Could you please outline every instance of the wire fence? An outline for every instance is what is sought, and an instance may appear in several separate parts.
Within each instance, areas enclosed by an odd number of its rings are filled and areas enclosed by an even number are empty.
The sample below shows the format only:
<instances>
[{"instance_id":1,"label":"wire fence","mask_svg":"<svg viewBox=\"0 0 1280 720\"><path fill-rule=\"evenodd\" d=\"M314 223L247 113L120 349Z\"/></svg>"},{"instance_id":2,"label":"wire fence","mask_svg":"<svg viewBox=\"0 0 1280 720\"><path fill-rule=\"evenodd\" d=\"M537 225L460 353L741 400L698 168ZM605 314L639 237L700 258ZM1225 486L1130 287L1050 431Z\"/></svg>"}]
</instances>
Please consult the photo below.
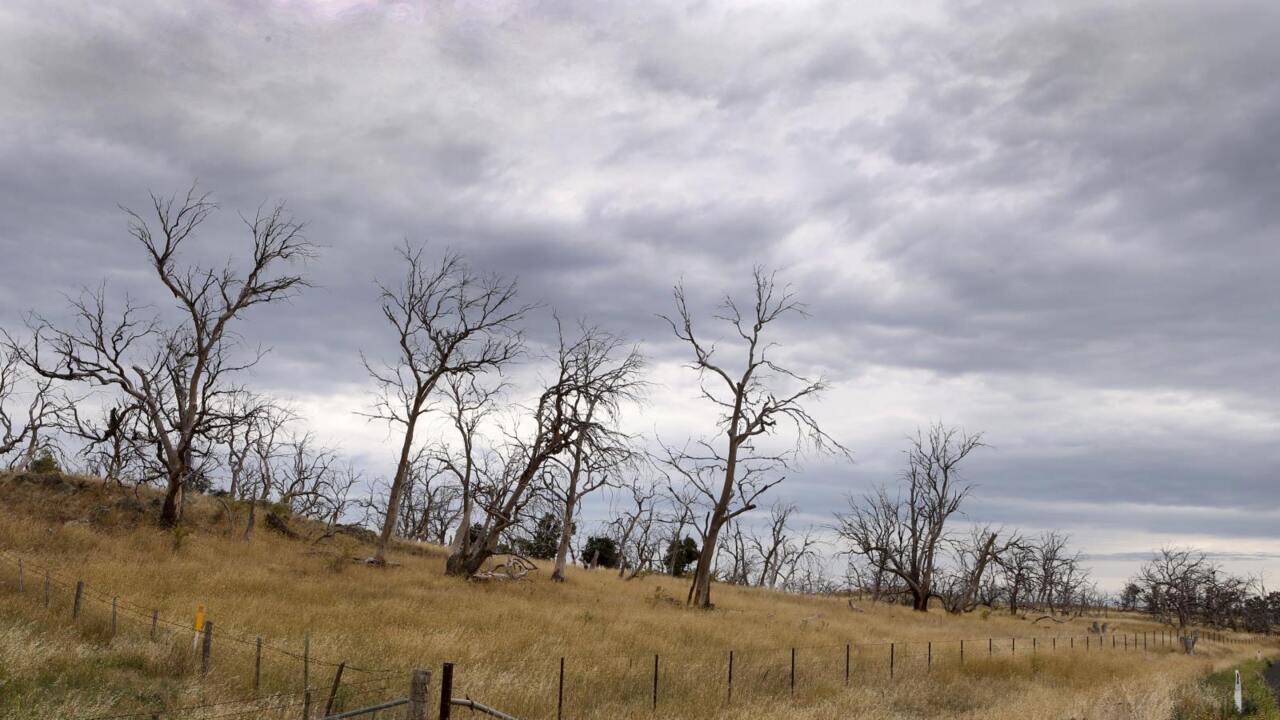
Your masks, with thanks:
<instances>
[{"instance_id":1,"label":"wire fence","mask_svg":"<svg viewBox=\"0 0 1280 720\"><path fill-rule=\"evenodd\" d=\"M973 663L1024 660L1033 663L1055 657L1082 657L1092 653L1130 653L1183 652L1182 635L1170 629L1119 632L893 641L842 641L778 648L707 649L694 646L658 654L588 653L550 657L505 658L500 668L490 663L471 674L450 664L454 696L481 699L516 709L529 718L610 717L647 707L656 712L665 707L700 705L710 712L764 698L823 697L858 684L878 684L904 677L960 670ZM248 686L244 697L118 714L79 716L72 720L129 720L133 718L200 720L238 717L311 718L404 695L406 679L417 668L357 666L311 653L309 634L296 650L275 639L206 620L202 627L161 616L159 611L90 585L65 572L0 549L0 561L10 579L4 585L55 616L71 621L108 644L122 635L168 646L170 659L184 673L206 679L213 673L223 694L236 680ZM1249 641L1233 634L1210 629L1200 631L1199 641L1231 645Z\"/></svg>"}]
</instances>

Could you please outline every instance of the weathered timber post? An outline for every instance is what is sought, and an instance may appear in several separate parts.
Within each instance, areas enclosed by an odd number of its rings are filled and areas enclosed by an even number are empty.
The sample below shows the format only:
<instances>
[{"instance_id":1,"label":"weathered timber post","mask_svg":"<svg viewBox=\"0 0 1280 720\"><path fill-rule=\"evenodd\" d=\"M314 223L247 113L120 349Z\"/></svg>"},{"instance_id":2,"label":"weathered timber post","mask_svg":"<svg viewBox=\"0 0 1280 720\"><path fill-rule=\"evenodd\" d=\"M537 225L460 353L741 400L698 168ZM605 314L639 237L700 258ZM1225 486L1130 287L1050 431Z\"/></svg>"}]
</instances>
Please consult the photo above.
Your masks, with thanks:
<instances>
[{"instance_id":1,"label":"weathered timber post","mask_svg":"<svg viewBox=\"0 0 1280 720\"><path fill-rule=\"evenodd\" d=\"M253 685L255 696L259 693L260 689L261 673L262 645L262 637L256 637L255 650L254 675Z\"/></svg>"},{"instance_id":2,"label":"weathered timber post","mask_svg":"<svg viewBox=\"0 0 1280 720\"><path fill-rule=\"evenodd\" d=\"M431 671L418 668L411 672L409 695L409 701L406 716L407 720L427 720L427 714L430 679Z\"/></svg>"},{"instance_id":3,"label":"weathered timber post","mask_svg":"<svg viewBox=\"0 0 1280 720\"><path fill-rule=\"evenodd\" d=\"M78 580L76 586L74 595L72 616L74 620L78 617L80 613L84 584L82 580Z\"/></svg>"},{"instance_id":4,"label":"weathered timber post","mask_svg":"<svg viewBox=\"0 0 1280 720\"><path fill-rule=\"evenodd\" d=\"M203 676L209 673L211 665L211 653L214 623L210 620L206 620L203 627L203 631L201 655L201 670Z\"/></svg>"},{"instance_id":5,"label":"weathered timber post","mask_svg":"<svg viewBox=\"0 0 1280 720\"><path fill-rule=\"evenodd\" d=\"M154 609L151 616L150 637L151 642L155 642L157 636L158 616L158 609Z\"/></svg>"},{"instance_id":6,"label":"weathered timber post","mask_svg":"<svg viewBox=\"0 0 1280 720\"><path fill-rule=\"evenodd\" d=\"M118 629L118 596L112 596L111 621L111 639L114 640Z\"/></svg>"}]
</instances>

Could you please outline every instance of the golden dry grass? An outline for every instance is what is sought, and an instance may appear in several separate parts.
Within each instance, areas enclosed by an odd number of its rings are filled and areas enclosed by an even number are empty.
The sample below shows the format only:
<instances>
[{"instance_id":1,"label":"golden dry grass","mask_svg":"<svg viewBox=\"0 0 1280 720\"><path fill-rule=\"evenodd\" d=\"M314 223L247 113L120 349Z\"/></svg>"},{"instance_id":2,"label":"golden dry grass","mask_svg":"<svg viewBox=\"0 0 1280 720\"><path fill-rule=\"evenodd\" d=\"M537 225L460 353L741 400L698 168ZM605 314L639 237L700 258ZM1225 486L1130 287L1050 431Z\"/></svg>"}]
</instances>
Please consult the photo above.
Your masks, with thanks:
<instances>
[{"instance_id":1,"label":"golden dry grass","mask_svg":"<svg viewBox=\"0 0 1280 720\"><path fill-rule=\"evenodd\" d=\"M1261 645L1202 644L1202 654L1190 659L1149 641L1146 650L1083 647L1091 618L1039 624L1001 614L958 617L862 603L855 611L844 600L717 586L715 611L688 610L679 602L687 586L677 579L650 576L625 583L609 571L571 571L565 584L550 583L544 572L518 583L473 583L443 576L443 553L430 546L401 545L392 557L401 565L380 571L351 561L370 552L348 537L311 544L261 529L251 545L227 535L222 507L203 497L189 511L190 533L175 550L175 536L121 505L122 494L92 481L51 488L0 478L0 549L11 554L0 561L0 714L15 718L77 717L220 703L252 696L254 637L265 640L262 695L285 694L262 705L289 705L277 714L234 702L174 717L213 717L246 710L244 717L300 717L301 662L304 633L316 660L391 671L382 674L348 670L339 702L349 708L405 694L409 668L456 663L456 691L526 719L555 717L560 656L566 657L565 718L652 718L653 661L659 655L659 718L1168 718L1197 676L1257 652ZM189 628L162 625L159 642L149 640L151 607L173 622L190 623L196 603L204 603L215 625L212 673L201 680ZM80 578L89 587L81 620L70 623L70 587ZM1139 618L1109 618L1121 633L1154 633L1158 627ZM334 668L317 662L312 668L312 686L327 687ZM51 608L43 608L43 566L55 569ZM110 596L122 599L117 637L110 635ZM25 593L17 593L15 557L25 558ZM727 703L728 651L734 651L734 697ZM851 685L844 687L845 644L853 643ZM796 648L796 691L790 695L791 648ZM888 673L889 642L894 642L894 679ZM959 658L959 640L966 640L964 665Z\"/></svg>"}]
</instances>

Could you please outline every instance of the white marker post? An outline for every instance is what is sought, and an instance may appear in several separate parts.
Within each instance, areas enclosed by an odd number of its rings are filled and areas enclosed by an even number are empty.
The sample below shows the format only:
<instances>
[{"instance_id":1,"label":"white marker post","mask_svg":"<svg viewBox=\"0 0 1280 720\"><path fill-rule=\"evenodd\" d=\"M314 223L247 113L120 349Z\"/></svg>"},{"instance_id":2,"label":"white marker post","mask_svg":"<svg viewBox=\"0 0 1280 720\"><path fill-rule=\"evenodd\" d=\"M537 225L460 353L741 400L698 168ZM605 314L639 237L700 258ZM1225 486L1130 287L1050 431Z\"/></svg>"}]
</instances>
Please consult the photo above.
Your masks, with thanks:
<instances>
[{"instance_id":1,"label":"white marker post","mask_svg":"<svg viewBox=\"0 0 1280 720\"><path fill-rule=\"evenodd\" d=\"M1237 713L1243 713L1243 703L1242 684L1240 672L1236 669L1234 676L1234 699L1235 709Z\"/></svg>"}]
</instances>

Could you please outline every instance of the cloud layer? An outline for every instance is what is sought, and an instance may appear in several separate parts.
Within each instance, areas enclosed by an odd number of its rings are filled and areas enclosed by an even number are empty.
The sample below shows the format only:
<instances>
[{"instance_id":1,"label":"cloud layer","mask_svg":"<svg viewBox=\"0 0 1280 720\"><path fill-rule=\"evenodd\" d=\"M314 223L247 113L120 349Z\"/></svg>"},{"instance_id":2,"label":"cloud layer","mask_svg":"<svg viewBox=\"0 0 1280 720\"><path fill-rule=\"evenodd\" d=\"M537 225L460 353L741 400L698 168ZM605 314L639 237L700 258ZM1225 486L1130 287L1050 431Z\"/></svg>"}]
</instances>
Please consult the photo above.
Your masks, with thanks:
<instances>
[{"instance_id":1,"label":"cloud layer","mask_svg":"<svg viewBox=\"0 0 1280 720\"><path fill-rule=\"evenodd\" d=\"M283 198L325 250L309 269L318 286L291 303L255 314L245 336L275 348L254 382L296 398L323 430L376 469L390 452L384 433L351 416L366 396L357 350L386 350L372 280L396 274L394 247L405 239L461 249L479 267L519 277L524 295L571 317L582 316L644 344L660 382L637 428L674 437L707 429L682 353L653 314L670 309L670 286L682 277L699 308L743 287L756 263L780 269L809 306L810 317L787 328L782 340L791 363L838 383L817 413L858 456L853 467L816 460L779 490L818 523L843 495L895 477L903 435L935 417L985 431L993 447L968 469L980 486L971 515L1013 525L1067 527L1098 556L1187 540L1238 553L1273 552L1280 425L1280 242L1280 96L1270 75L1280 63L1280 9L1270 3L1075 3L1057 8L993 1L933 4L743 3L484 3L129 3L118 9L15 1L0 10L0 325L15 326L27 308L58 316L64 294L107 278L112 291L165 302L143 270L117 204L140 207L149 191L180 192L196 177L226 208L208 234L207 257L222 257L245 240L234 214ZM551 328L547 312L531 330L536 340Z\"/></svg>"}]
</instances>

